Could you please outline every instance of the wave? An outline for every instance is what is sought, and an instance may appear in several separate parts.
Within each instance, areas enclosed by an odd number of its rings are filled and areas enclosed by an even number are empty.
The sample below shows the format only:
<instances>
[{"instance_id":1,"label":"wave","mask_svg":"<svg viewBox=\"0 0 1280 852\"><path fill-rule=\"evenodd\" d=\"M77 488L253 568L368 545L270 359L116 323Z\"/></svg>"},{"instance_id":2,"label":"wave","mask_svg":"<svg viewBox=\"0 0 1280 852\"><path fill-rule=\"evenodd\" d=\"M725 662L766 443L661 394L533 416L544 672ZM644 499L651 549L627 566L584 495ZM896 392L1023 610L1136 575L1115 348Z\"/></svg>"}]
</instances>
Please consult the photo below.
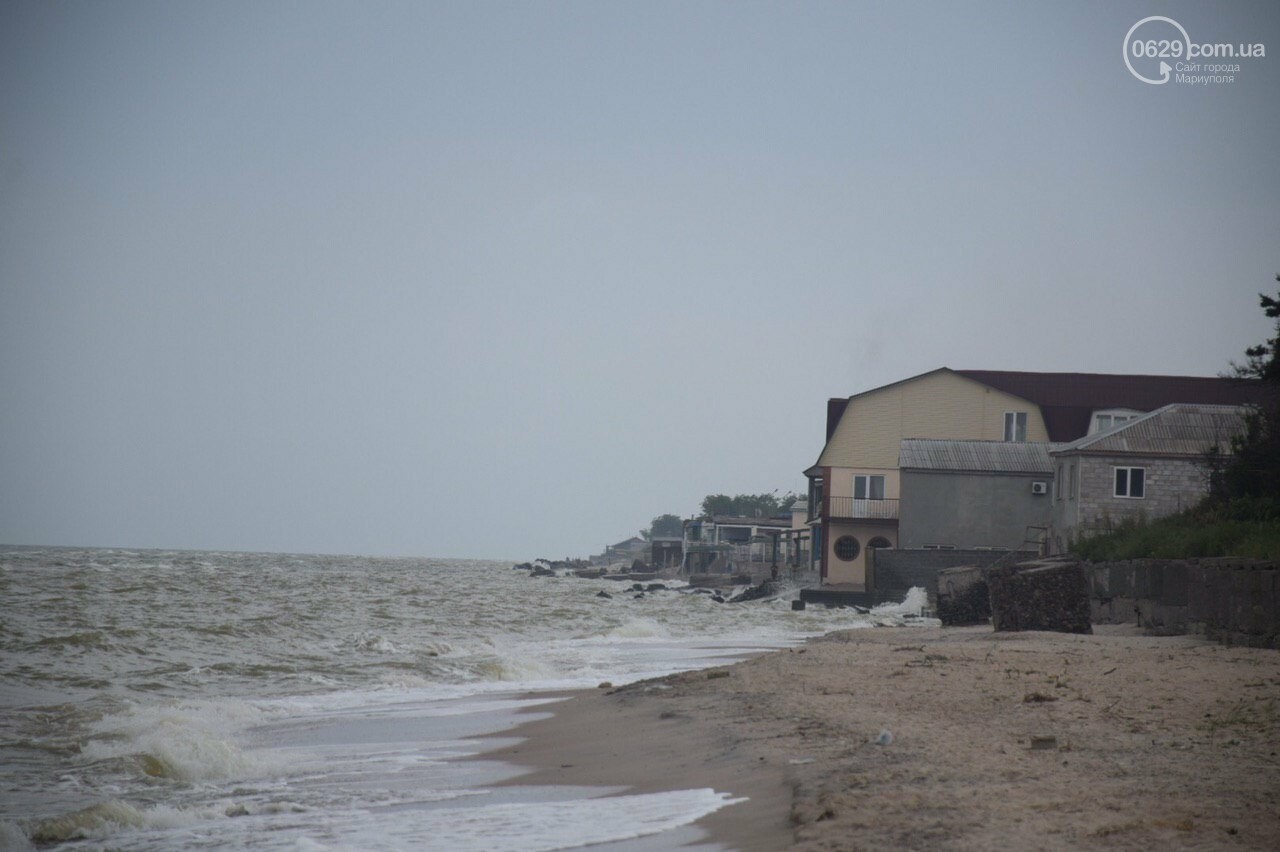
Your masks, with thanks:
<instances>
[{"instance_id":1,"label":"wave","mask_svg":"<svg viewBox=\"0 0 1280 852\"><path fill-rule=\"evenodd\" d=\"M902 602L882 604L872 609L870 614L877 615L920 616L928 607L928 598L926 590L922 587L913 587L907 593Z\"/></svg>"},{"instance_id":2,"label":"wave","mask_svg":"<svg viewBox=\"0 0 1280 852\"><path fill-rule=\"evenodd\" d=\"M33 643L34 647L59 649L66 648L76 649L80 648L105 650L112 646L105 633L98 631L83 631L75 633L44 637Z\"/></svg>"},{"instance_id":3,"label":"wave","mask_svg":"<svg viewBox=\"0 0 1280 852\"><path fill-rule=\"evenodd\" d=\"M645 617L637 617L609 629L598 635L610 638L665 638L670 634L665 627L654 619Z\"/></svg>"},{"instance_id":4,"label":"wave","mask_svg":"<svg viewBox=\"0 0 1280 852\"><path fill-rule=\"evenodd\" d=\"M29 849L31 843L45 844L84 839L106 839L123 831L142 829L165 829L189 826L218 815L217 809L205 808L192 810L161 805L141 808L119 800L109 800L66 814L32 821L23 835ZM0 830L0 841L5 838Z\"/></svg>"},{"instance_id":5,"label":"wave","mask_svg":"<svg viewBox=\"0 0 1280 852\"><path fill-rule=\"evenodd\" d=\"M194 704L136 705L123 712L106 716L91 725L91 738L82 746L81 755L92 761L113 761L151 778L189 782L220 779L238 779L259 776L275 768L275 763L259 753L247 753L234 743L234 738L239 732L263 720L265 714L255 706L242 701L222 700Z\"/></svg>"},{"instance_id":6,"label":"wave","mask_svg":"<svg viewBox=\"0 0 1280 852\"><path fill-rule=\"evenodd\" d=\"M393 846L441 848L464 852L540 852L615 843L654 836L690 824L726 806L748 801L706 788L547 802L513 802L466 808L444 808L430 811L422 821L406 821L386 827L384 837ZM347 827L341 840L358 840L368 827L358 823Z\"/></svg>"}]
</instances>

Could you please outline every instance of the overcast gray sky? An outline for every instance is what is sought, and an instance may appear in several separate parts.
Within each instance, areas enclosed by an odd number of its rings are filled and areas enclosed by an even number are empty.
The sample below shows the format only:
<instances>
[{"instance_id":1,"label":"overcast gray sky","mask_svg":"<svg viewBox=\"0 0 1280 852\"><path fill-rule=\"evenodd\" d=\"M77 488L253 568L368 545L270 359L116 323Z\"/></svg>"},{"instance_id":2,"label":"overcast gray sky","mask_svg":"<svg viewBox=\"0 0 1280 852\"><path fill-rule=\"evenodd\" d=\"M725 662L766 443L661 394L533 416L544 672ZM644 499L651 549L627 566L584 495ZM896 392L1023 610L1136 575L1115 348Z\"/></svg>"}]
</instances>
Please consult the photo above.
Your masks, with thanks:
<instances>
[{"instance_id":1,"label":"overcast gray sky","mask_svg":"<svg viewBox=\"0 0 1280 852\"><path fill-rule=\"evenodd\" d=\"M938 367L1214 375L1269 331L1256 301L1280 266L1280 3L552 3L8 2L0 7L0 542L522 558L587 554L633 533L659 513L691 514L706 493L800 490L822 443L825 401ZM1196 42L1264 43L1268 56L1242 60L1232 83L1145 85L1124 67L1125 32L1148 15L1174 17Z\"/></svg>"}]
</instances>

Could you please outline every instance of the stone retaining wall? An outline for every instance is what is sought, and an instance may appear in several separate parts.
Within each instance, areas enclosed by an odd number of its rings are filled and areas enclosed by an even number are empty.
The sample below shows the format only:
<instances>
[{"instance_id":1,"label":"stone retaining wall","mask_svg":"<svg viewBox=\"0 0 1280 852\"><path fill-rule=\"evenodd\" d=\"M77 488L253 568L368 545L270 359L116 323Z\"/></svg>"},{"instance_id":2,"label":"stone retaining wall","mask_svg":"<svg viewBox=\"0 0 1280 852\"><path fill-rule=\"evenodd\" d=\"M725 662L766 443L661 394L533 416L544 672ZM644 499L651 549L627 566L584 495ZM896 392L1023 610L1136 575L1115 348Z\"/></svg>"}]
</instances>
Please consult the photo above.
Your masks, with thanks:
<instances>
[{"instance_id":1,"label":"stone retaining wall","mask_svg":"<svg viewBox=\"0 0 1280 852\"><path fill-rule=\"evenodd\" d=\"M1216 640L1239 645L1280 648L1280 564L1228 557L1184 560L1145 559L1089 564L1092 619L1096 623L1135 623L1158 634L1203 633Z\"/></svg>"}]
</instances>

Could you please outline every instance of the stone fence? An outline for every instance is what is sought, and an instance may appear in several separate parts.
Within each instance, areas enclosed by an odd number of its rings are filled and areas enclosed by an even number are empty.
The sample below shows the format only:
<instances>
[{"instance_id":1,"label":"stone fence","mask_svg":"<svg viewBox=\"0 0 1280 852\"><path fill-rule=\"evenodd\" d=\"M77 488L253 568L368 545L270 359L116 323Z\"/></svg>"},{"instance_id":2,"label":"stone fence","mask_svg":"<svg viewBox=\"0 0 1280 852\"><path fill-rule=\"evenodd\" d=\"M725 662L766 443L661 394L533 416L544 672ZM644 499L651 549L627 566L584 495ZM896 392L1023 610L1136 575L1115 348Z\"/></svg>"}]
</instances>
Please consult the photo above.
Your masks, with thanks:
<instances>
[{"instance_id":1,"label":"stone fence","mask_svg":"<svg viewBox=\"0 0 1280 852\"><path fill-rule=\"evenodd\" d=\"M1181 560L1148 559L1088 564L1093 623L1135 623L1158 634L1203 633L1214 640L1246 646L1280 648L1280 564L1228 557Z\"/></svg>"},{"instance_id":2,"label":"stone fence","mask_svg":"<svg viewBox=\"0 0 1280 852\"><path fill-rule=\"evenodd\" d=\"M1036 558L1038 554L1032 551L1016 551L941 549L870 549L868 553L869 585L874 590L876 602L901 600L908 589L918 586L928 589L932 600L937 587L936 578L941 570L962 566L987 567L997 562L1004 564L1022 562Z\"/></svg>"}]
</instances>

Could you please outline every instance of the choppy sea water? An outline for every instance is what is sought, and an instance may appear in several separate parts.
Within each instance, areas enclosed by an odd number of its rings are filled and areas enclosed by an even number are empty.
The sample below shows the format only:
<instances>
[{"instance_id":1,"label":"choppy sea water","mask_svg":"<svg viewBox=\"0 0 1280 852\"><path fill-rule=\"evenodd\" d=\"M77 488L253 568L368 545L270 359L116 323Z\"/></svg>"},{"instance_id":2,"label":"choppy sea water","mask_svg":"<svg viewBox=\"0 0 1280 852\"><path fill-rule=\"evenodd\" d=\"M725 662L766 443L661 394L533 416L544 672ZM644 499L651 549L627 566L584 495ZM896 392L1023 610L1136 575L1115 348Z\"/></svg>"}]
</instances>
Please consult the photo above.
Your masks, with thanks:
<instances>
[{"instance_id":1,"label":"choppy sea water","mask_svg":"<svg viewBox=\"0 0 1280 852\"><path fill-rule=\"evenodd\" d=\"M623 584L570 577L534 578L506 563L428 559L52 548L0 548L0 848L131 849L562 849L649 839L660 849L695 820L735 802L729 791L680 790L648 795L620 795L620 790L488 786L516 773L508 766L459 759L496 747L491 735L514 726L517 713L550 701L537 693L623 682L734 660L835 629L871 626L919 608L918 598L865 616L845 609L791 611L789 594L771 601L720 605L705 595L672 590L634 597Z\"/></svg>"}]
</instances>

